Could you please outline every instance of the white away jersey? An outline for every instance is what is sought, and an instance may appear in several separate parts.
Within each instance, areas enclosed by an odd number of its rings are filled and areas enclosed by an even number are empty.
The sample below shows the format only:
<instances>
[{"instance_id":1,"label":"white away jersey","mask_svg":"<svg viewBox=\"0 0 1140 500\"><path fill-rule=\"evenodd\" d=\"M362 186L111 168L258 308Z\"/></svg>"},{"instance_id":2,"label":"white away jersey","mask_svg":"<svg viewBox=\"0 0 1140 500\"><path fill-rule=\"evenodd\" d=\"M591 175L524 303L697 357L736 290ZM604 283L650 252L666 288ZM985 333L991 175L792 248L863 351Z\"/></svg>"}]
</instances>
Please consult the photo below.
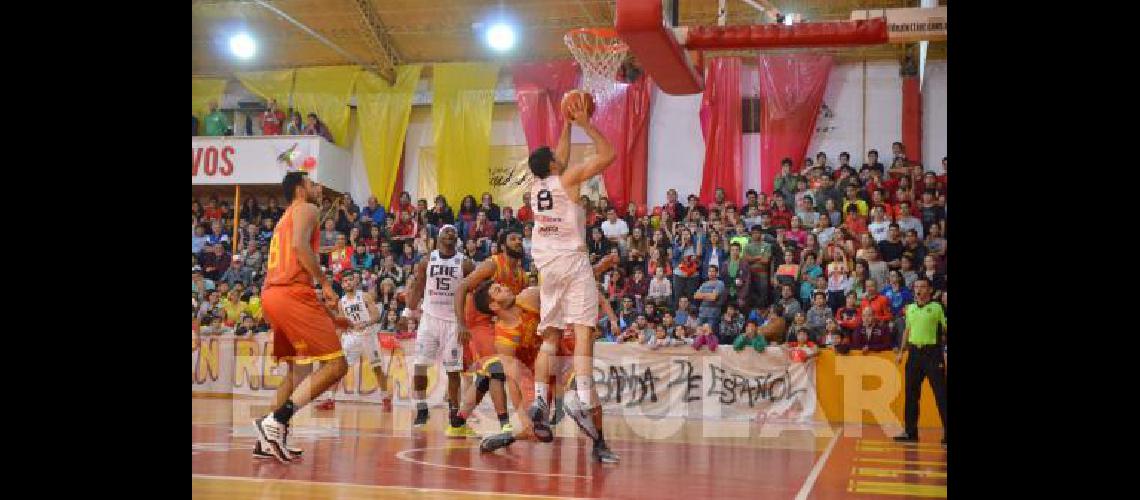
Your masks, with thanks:
<instances>
[{"instance_id":1,"label":"white away jersey","mask_svg":"<svg viewBox=\"0 0 1140 500\"><path fill-rule=\"evenodd\" d=\"M421 309L424 314L440 319L455 321L456 315L454 304L455 294L460 282L463 278L463 262L466 257L457 252L454 256L445 259L440 256L438 250L432 250L425 275L424 296L422 300Z\"/></svg>"},{"instance_id":2,"label":"white away jersey","mask_svg":"<svg viewBox=\"0 0 1140 500\"><path fill-rule=\"evenodd\" d=\"M552 175L544 179L533 179L530 190L532 200L535 200L534 211L535 225L533 231L532 256L537 267L542 267L558 256L579 252L585 253L585 215L584 210L577 201L570 199L562 185L560 176Z\"/></svg>"},{"instance_id":3,"label":"white away jersey","mask_svg":"<svg viewBox=\"0 0 1140 500\"><path fill-rule=\"evenodd\" d=\"M372 320L369 310L362 291L358 290L351 294L347 294L340 298L339 305L342 313L350 321L353 330L357 330L361 329Z\"/></svg>"}]
</instances>

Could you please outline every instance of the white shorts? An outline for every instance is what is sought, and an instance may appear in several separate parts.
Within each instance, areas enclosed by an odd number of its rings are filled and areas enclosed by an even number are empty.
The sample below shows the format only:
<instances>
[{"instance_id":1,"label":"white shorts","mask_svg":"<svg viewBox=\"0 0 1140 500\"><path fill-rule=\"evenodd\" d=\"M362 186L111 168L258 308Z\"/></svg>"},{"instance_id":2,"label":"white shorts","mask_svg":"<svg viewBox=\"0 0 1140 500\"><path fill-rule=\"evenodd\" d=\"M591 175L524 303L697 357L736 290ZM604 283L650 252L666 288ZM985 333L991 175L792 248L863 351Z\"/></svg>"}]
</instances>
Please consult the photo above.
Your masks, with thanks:
<instances>
[{"instance_id":1,"label":"white shorts","mask_svg":"<svg viewBox=\"0 0 1140 500\"><path fill-rule=\"evenodd\" d=\"M588 254L576 252L557 257L538 269L540 276L540 295L541 307L538 331L540 335L549 327L563 329L575 324L596 327L598 316L598 289Z\"/></svg>"},{"instance_id":2,"label":"white shorts","mask_svg":"<svg viewBox=\"0 0 1140 500\"><path fill-rule=\"evenodd\" d=\"M424 313L419 324L415 341L414 364L419 365L430 365L442 360L442 366L446 372L457 372L462 370L463 347L458 340L457 323L453 320L444 320Z\"/></svg>"},{"instance_id":3,"label":"white shorts","mask_svg":"<svg viewBox=\"0 0 1140 500\"><path fill-rule=\"evenodd\" d=\"M390 362L391 352L385 356L379 345L378 333L378 325L368 328L363 332L349 331L342 335L341 342L348 366L354 366L361 357L368 363L369 367L382 366Z\"/></svg>"}]
</instances>

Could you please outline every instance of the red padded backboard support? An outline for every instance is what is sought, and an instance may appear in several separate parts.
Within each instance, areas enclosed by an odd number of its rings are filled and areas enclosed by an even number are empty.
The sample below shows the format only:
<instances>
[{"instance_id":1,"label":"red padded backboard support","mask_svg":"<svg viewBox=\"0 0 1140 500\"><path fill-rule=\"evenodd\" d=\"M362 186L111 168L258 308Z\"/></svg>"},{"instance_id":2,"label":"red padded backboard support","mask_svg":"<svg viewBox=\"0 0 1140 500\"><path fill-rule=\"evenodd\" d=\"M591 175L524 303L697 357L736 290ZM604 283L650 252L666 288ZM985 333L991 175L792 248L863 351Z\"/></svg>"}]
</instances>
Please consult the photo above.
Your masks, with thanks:
<instances>
[{"instance_id":1,"label":"red padded backboard support","mask_svg":"<svg viewBox=\"0 0 1140 500\"><path fill-rule=\"evenodd\" d=\"M687 55L686 50L713 50L811 47L838 47L881 44L888 43L888 33L885 18L863 20L808 23L802 23L789 26L774 23L768 24L737 26L704 26L688 27L683 45L675 37L672 29L664 25L661 0L617 0L615 11L615 30L636 57L638 62L664 92L674 95L699 93L703 91L703 78Z\"/></svg>"},{"instance_id":2,"label":"red padded backboard support","mask_svg":"<svg viewBox=\"0 0 1140 500\"><path fill-rule=\"evenodd\" d=\"M674 95L699 93L703 91L703 79L690 62L684 50L678 43L671 30L665 27L663 20L663 8L661 0L617 0L615 11L615 31L629 47L642 68L653 77L655 82L664 92Z\"/></svg>"}]
</instances>

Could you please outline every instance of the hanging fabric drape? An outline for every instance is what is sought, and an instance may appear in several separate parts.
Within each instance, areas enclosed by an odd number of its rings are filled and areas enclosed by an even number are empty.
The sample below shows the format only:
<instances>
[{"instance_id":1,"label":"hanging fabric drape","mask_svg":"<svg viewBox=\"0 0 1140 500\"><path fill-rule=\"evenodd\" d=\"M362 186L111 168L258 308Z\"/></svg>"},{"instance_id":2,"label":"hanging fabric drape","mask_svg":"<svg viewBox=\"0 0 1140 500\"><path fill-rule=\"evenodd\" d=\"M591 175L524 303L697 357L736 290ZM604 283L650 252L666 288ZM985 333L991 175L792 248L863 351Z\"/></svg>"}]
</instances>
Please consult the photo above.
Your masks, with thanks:
<instances>
[{"instance_id":1,"label":"hanging fabric drape","mask_svg":"<svg viewBox=\"0 0 1140 500\"><path fill-rule=\"evenodd\" d=\"M267 101L275 99L280 110L285 111L291 106L291 98L293 90L295 72L292 68L286 70L243 72L235 73L236 77L243 86L256 95Z\"/></svg>"},{"instance_id":2,"label":"hanging fabric drape","mask_svg":"<svg viewBox=\"0 0 1140 500\"><path fill-rule=\"evenodd\" d=\"M192 78L192 114L198 118L199 127L198 131L200 135L204 129L204 118L209 112L209 104L212 100L220 104L226 84L226 79L208 78Z\"/></svg>"},{"instance_id":3,"label":"hanging fabric drape","mask_svg":"<svg viewBox=\"0 0 1140 500\"><path fill-rule=\"evenodd\" d=\"M354 86L361 71L360 66L329 66L325 67L301 68L296 70L294 93L294 109L303 114L303 122L309 113L316 113L318 117L328 128L336 144L342 147L347 147L347 134L350 116L349 101L353 93Z\"/></svg>"},{"instance_id":4,"label":"hanging fabric drape","mask_svg":"<svg viewBox=\"0 0 1140 500\"><path fill-rule=\"evenodd\" d=\"M397 183L415 90L421 74L422 65L409 65L396 67L396 81L392 86L375 74L363 72L359 75L356 86L358 122L361 128L361 143L365 167L371 193L379 200L389 200L398 189Z\"/></svg>"},{"instance_id":5,"label":"hanging fabric drape","mask_svg":"<svg viewBox=\"0 0 1140 500\"><path fill-rule=\"evenodd\" d=\"M741 59L734 57L720 57L711 59L707 66L700 116L702 131L705 141L705 154L700 199L704 205L714 202L716 188L723 188L727 199L740 207L743 177L742 157L741 76Z\"/></svg>"},{"instance_id":6,"label":"hanging fabric drape","mask_svg":"<svg viewBox=\"0 0 1140 500\"><path fill-rule=\"evenodd\" d=\"M619 213L623 213L629 200L644 206L646 202L647 168L648 162L648 120L650 108L651 79L646 76L631 84L621 83L608 99L598 98L596 112L592 120L602 133L614 146L616 156L614 162L603 173L604 184L611 205L618 208Z\"/></svg>"},{"instance_id":7,"label":"hanging fabric drape","mask_svg":"<svg viewBox=\"0 0 1140 500\"><path fill-rule=\"evenodd\" d=\"M760 175L762 192L772 192L775 177L779 175L782 158L790 158L797 167L804 158L811 139L833 61L831 55L802 53L786 55L765 55L758 57L761 107L761 170Z\"/></svg>"},{"instance_id":8,"label":"hanging fabric drape","mask_svg":"<svg viewBox=\"0 0 1140 500\"><path fill-rule=\"evenodd\" d=\"M580 79L580 73L577 63L572 60L557 60L557 61L515 64L511 69L519 113L529 151L545 146L555 147L565 120L560 111L560 103L563 95L568 91L577 87Z\"/></svg>"},{"instance_id":9,"label":"hanging fabric drape","mask_svg":"<svg viewBox=\"0 0 1140 500\"><path fill-rule=\"evenodd\" d=\"M434 174L439 194L443 194L450 205L457 206L464 195L471 194L478 198L490 189L489 152L494 96L500 65L495 63L442 63L433 65L432 121L437 170ZM430 199L436 194L420 191L420 196Z\"/></svg>"}]
</instances>

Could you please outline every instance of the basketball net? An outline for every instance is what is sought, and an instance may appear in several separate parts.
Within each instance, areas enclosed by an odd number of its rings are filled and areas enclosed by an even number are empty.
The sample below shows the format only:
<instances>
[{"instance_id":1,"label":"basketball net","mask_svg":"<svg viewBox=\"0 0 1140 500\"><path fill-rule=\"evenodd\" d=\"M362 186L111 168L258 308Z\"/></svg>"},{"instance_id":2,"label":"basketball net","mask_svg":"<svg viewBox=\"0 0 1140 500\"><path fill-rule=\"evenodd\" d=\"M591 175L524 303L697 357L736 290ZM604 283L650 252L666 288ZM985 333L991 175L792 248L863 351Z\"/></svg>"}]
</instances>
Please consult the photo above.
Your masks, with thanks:
<instances>
[{"instance_id":1,"label":"basketball net","mask_svg":"<svg viewBox=\"0 0 1140 500\"><path fill-rule=\"evenodd\" d=\"M617 80L618 72L628 53L628 47L611 28L579 28L567 32L564 36L564 41L572 55L579 64L582 72L582 89L592 94L599 102L608 100L616 91L619 84Z\"/></svg>"}]
</instances>

